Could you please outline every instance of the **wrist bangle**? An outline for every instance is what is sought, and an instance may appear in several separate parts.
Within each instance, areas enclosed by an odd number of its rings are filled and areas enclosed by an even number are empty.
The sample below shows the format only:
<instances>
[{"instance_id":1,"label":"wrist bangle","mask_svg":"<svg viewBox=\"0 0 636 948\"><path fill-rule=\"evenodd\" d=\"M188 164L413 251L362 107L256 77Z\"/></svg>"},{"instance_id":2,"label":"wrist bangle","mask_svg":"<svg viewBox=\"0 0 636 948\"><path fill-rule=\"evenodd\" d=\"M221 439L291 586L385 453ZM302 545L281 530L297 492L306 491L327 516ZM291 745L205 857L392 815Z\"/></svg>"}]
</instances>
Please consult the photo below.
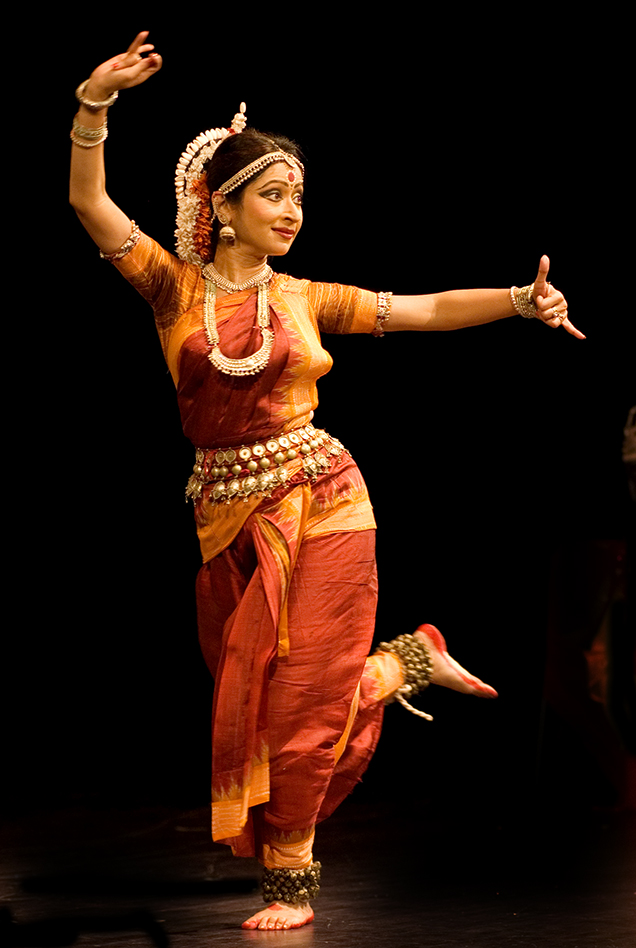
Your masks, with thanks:
<instances>
[{"instance_id":1,"label":"wrist bangle","mask_svg":"<svg viewBox=\"0 0 636 948\"><path fill-rule=\"evenodd\" d=\"M378 299L376 317L376 323L372 333L373 336L380 337L384 336L384 331L385 325L391 314L392 298L393 294L390 292L381 292L377 293Z\"/></svg>"},{"instance_id":2,"label":"wrist bangle","mask_svg":"<svg viewBox=\"0 0 636 948\"><path fill-rule=\"evenodd\" d=\"M100 102L91 100L85 97L84 93L89 81L88 78L78 86L75 93L77 100L87 109L92 112L97 112L110 107L118 99L118 91L113 92L106 100Z\"/></svg>"},{"instance_id":3,"label":"wrist bangle","mask_svg":"<svg viewBox=\"0 0 636 948\"><path fill-rule=\"evenodd\" d=\"M514 286L510 288L510 296L511 302L516 312L525 318L537 318L536 305L533 296L534 283L521 288Z\"/></svg>"},{"instance_id":4,"label":"wrist bangle","mask_svg":"<svg viewBox=\"0 0 636 948\"><path fill-rule=\"evenodd\" d=\"M73 125L70 135L72 142L80 147L87 148L92 148L104 142L108 135L107 125L106 121L100 126L95 128L91 128L81 125L76 115L73 121Z\"/></svg>"}]
</instances>

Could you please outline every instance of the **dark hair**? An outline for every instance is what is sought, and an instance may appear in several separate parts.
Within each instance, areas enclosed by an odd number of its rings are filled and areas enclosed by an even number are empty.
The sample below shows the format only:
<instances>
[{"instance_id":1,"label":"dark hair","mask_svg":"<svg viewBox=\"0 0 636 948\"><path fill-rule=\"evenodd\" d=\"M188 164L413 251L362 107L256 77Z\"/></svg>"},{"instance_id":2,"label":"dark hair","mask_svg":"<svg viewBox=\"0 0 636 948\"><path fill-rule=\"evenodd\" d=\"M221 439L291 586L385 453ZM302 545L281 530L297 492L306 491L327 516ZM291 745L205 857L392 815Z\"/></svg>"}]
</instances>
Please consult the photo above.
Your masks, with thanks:
<instances>
[{"instance_id":1,"label":"dark hair","mask_svg":"<svg viewBox=\"0 0 636 948\"><path fill-rule=\"evenodd\" d=\"M228 136L218 147L205 169L207 186L211 196L227 181L255 160L271 152L282 151L290 154L303 164L303 156L297 144L284 136L273 134L266 134L253 129L246 129L241 133ZM226 195L226 199L233 205L240 202L245 187L261 175L256 175ZM215 218L212 229L210 253L212 258L218 241L219 223Z\"/></svg>"}]
</instances>

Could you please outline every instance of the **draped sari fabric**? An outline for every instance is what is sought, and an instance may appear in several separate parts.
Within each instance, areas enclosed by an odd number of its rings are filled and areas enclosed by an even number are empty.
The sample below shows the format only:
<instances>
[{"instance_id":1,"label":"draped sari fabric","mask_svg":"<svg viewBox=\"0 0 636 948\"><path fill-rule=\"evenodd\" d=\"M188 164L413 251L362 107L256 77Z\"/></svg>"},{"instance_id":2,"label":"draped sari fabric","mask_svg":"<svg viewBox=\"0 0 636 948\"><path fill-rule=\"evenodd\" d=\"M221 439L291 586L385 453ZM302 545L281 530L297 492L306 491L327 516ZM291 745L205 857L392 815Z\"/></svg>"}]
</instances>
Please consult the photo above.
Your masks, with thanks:
<instances>
[{"instance_id":1,"label":"draped sari fabric","mask_svg":"<svg viewBox=\"0 0 636 948\"><path fill-rule=\"evenodd\" d=\"M356 783L369 760L380 732L381 714L377 714L365 741L349 742L337 762L337 745L345 729L363 672L373 632L376 592L373 532L323 535L302 543L288 593L289 655L276 656L276 632L266 600L272 579L269 546L260 534L259 518L250 518L234 544L201 569L196 586L201 644L216 681L213 717L213 838L230 844L237 855L261 855L263 842L309 832L315 822L329 814ZM228 620L223 614L236 602ZM224 602L220 602L218 591L222 586Z\"/></svg>"},{"instance_id":2,"label":"draped sari fabric","mask_svg":"<svg viewBox=\"0 0 636 948\"><path fill-rule=\"evenodd\" d=\"M212 837L231 845L237 855L258 855L265 864L276 845L300 865L307 861L315 822L328 816L359 779L375 749L382 721L381 686L373 669L365 675L365 662L373 635L377 589L374 552L374 518L364 482L349 454L345 451L311 483L303 472L301 458L289 462L289 481L267 497L256 493L224 504L211 503L209 485L195 503L195 519L204 563L197 579L199 636L203 654L215 681L212 732ZM220 374L208 361L209 346L203 324L204 281L198 268L175 259L144 235L138 245L115 265L153 306L160 341L176 387L184 433L199 448L235 447L271 438L309 423L317 405L316 380L331 368L331 358L321 346L319 332L372 332L376 322L377 295L357 288L313 283L275 274L269 288L270 318L275 340L269 364L256 376L236 377ZM263 341L256 324L256 292L246 291L217 299L216 316L222 352L239 359L256 351Z\"/></svg>"}]
</instances>

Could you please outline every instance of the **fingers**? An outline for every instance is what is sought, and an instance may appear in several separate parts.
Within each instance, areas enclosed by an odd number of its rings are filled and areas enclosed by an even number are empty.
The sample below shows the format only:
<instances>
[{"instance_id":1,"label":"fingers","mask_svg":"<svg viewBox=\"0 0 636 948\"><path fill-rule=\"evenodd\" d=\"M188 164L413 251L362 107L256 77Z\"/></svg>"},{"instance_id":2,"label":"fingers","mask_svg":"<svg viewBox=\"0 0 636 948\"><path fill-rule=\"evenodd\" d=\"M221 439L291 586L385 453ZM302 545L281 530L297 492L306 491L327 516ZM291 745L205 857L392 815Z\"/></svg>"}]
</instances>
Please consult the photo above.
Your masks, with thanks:
<instances>
[{"instance_id":1,"label":"fingers","mask_svg":"<svg viewBox=\"0 0 636 948\"><path fill-rule=\"evenodd\" d=\"M549 309L539 316L541 320L552 328L559 328L564 322L567 317L567 309L564 308L559 310L555 307Z\"/></svg>"},{"instance_id":2,"label":"fingers","mask_svg":"<svg viewBox=\"0 0 636 948\"><path fill-rule=\"evenodd\" d=\"M586 339L585 335L578 330L571 322L568 317L567 303L562 294L556 293L543 300L537 302L537 311L540 319L547 325L556 329L562 327L569 333L580 339Z\"/></svg>"},{"instance_id":3,"label":"fingers","mask_svg":"<svg viewBox=\"0 0 636 948\"><path fill-rule=\"evenodd\" d=\"M119 73L120 77L117 81L118 88L129 88L142 83L152 75L160 70L162 66L162 57L154 51L154 45L142 43L147 33L140 33L133 42L126 53L113 59L111 68ZM145 57L142 53L148 53Z\"/></svg>"},{"instance_id":4,"label":"fingers","mask_svg":"<svg viewBox=\"0 0 636 948\"><path fill-rule=\"evenodd\" d=\"M537 301L537 315L542 321L553 328L559 328L567 317L567 304L561 293L557 294L550 294L546 299L540 298Z\"/></svg>"},{"instance_id":5,"label":"fingers","mask_svg":"<svg viewBox=\"0 0 636 948\"><path fill-rule=\"evenodd\" d=\"M141 31L135 38L129 47L127 53L131 53L139 52L139 47L143 44L144 40L148 37L150 31Z\"/></svg>"},{"instance_id":6,"label":"fingers","mask_svg":"<svg viewBox=\"0 0 636 948\"><path fill-rule=\"evenodd\" d=\"M567 310L567 304L562 293L555 288L551 284L547 284L543 294L536 292L534 297L537 311L540 318L544 319L548 319L555 315L557 309L562 312Z\"/></svg>"},{"instance_id":7,"label":"fingers","mask_svg":"<svg viewBox=\"0 0 636 948\"><path fill-rule=\"evenodd\" d=\"M538 317L543 321L551 324L556 320L555 324L557 327L567 314L567 303L563 295L549 284L547 284L543 295L536 293L535 298L536 312Z\"/></svg>"},{"instance_id":8,"label":"fingers","mask_svg":"<svg viewBox=\"0 0 636 948\"><path fill-rule=\"evenodd\" d=\"M572 324L568 318L565 318L562 324L564 329L570 334L574 336L579 339L584 339L587 337L581 332Z\"/></svg>"},{"instance_id":9,"label":"fingers","mask_svg":"<svg viewBox=\"0 0 636 948\"><path fill-rule=\"evenodd\" d=\"M154 45L144 43L144 41L149 35L148 31L143 31L136 36L126 52L125 56L138 56L143 53L154 49Z\"/></svg>"},{"instance_id":10,"label":"fingers","mask_svg":"<svg viewBox=\"0 0 636 948\"><path fill-rule=\"evenodd\" d=\"M159 70L162 66L162 58L159 54L153 53L149 56L142 59L138 65L141 73L145 72L149 74ZM142 77L146 79L146 76Z\"/></svg>"},{"instance_id":11,"label":"fingers","mask_svg":"<svg viewBox=\"0 0 636 948\"><path fill-rule=\"evenodd\" d=\"M144 43L144 41L149 35L148 31L143 31L138 34L130 45L125 54L113 58L113 69L119 69L128 68L140 62L144 58L142 54L151 52L154 48L153 44Z\"/></svg>"},{"instance_id":12,"label":"fingers","mask_svg":"<svg viewBox=\"0 0 636 948\"><path fill-rule=\"evenodd\" d=\"M569 333L580 339L587 338L571 322L568 317L568 305L564 295L549 283L545 283L541 294L535 280L535 300L537 316L547 325L556 329L562 326ZM546 280L549 266L549 258L543 256L539 267L538 276Z\"/></svg>"},{"instance_id":13,"label":"fingers","mask_svg":"<svg viewBox=\"0 0 636 948\"><path fill-rule=\"evenodd\" d=\"M148 35L147 30L137 35L126 52L113 57L100 65L91 74L91 86L96 100L100 101L115 92L138 85L160 70L162 66L162 57L154 52L154 46L144 42ZM99 94L94 90L99 89Z\"/></svg>"}]
</instances>

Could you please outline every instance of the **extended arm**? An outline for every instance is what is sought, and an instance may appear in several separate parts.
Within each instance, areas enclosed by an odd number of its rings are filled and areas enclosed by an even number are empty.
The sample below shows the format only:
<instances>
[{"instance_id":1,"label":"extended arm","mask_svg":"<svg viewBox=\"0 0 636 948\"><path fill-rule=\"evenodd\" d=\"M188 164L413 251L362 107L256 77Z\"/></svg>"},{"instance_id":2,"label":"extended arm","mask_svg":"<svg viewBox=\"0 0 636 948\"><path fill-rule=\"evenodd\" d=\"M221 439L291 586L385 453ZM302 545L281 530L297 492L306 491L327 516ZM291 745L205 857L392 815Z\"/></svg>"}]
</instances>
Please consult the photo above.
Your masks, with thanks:
<instances>
[{"instance_id":1,"label":"extended arm","mask_svg":"<svg viewBox=\"0 0 636 948\"><path fill-rule=\"evenodd\" d=\"M386 331L416 330L450 330L483 324L514 315L517 311L512 301L510 289L470 289L445 292L419 296L394 296L390 318L385 325ZM561 325L576 338L583 339L584 335L574 327L567 317L567 303L562 294L546 281L550 264L548 256L543 256L532 289L532 296L537 317L555 329Z\"/></svg>"},{"instance_id":2,"label":"extended arm","mask_svg":"<svg viewBox=\"0 0 636 948\"><path fill-rule=\"evenodd\" d=\"M114 92L140 84L161 68L161 57L153 53L145 58L141 55L154 49L153 45L144 43L148 33L143 31L135 39L127 51L98 66L91 75L82 92L86 104L81 104L76 117L72 149L69 200L86 230L103 252L111 253L119 249L131 233L131 222L125 213L111 200L106 191L103 136L99 131L106 126L107 107L94 107L109 100Z\"/></svg>"}]
</instances>

